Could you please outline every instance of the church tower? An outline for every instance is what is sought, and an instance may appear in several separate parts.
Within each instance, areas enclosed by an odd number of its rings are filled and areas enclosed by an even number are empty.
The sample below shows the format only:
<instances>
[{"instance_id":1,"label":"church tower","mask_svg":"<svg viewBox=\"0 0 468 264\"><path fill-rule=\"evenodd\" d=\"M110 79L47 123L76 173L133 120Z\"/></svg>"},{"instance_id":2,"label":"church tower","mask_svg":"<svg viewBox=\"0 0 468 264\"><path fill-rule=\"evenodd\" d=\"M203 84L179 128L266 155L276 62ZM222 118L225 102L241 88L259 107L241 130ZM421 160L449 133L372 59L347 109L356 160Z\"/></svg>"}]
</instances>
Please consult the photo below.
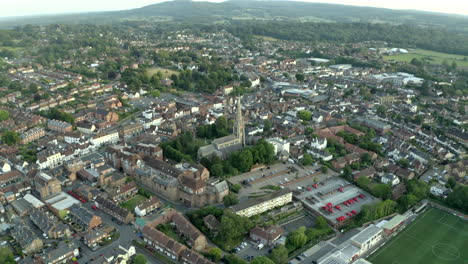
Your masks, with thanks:
<instances>
[{"instance_id":1,"label":"church tower","mask_svg":"<svg viewBox=\"0 0 468 264\"><path fill-rule=\"evenodd\" d=\"M242 112L242 106L241 101L242 97L238 97L237 108L236 125L235 123L236 129L236 131L235 132L238 139L242 146L245 146L245 131L244 120Z\"/></svg>"}]
</instances>

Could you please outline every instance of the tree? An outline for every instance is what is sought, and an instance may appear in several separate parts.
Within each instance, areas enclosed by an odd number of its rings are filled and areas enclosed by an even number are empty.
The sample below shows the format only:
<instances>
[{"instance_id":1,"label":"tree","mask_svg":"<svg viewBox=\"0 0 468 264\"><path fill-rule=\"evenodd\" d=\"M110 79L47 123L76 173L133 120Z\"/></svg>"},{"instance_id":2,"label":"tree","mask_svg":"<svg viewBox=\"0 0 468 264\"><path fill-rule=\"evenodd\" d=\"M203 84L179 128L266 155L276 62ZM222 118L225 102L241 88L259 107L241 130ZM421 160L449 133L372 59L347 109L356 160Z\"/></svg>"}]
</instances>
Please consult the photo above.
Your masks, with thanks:
<instances>
[{"instance_id":1,"label":"tree","mask_svg":"<svg viewBox=\"0 0 468 264\"><path fill-rule=\"evenodd\" d=\"M217 236L213 240L221 249L226 250L230 250L240 243L245 235L252 229L255 225L249 218L238 215L228 209L225 209L221 218L219 230Z\"/></svg>"},{"instance_id":2,"label":"tree","mask_svg":"<svg viewBox=\"0 0 468 264\"><path fill-rule=\"evenodd\" d=\"M0 250L0 263L5 264L13 264L17 263L14 259L13 253L7 248L5 247L1 247Z\"/></svg>"},{"instance_id":3,"label":"tree","mask_svg":"<svg viewBox=\"0 0 468 264\"><path fill-rule=\"evenodd\" d=\"M146 264L147 262L147 260L145 256L141 254L137 254L134 258L132 263L135 264Z\"/></svg>"},{"instance_id":4,"label":"tree","mask_svg":"<svg viewBox=\"0 0 468 264\"><path fill-rule=\"evenodd\" d=\"M216 131L219 137L221 135L227 134L228 128L228 126L226 118L223 116L221 116L215 121Z\"/></svg>"},{"instance_id":5,"label":"tree","mask_svg":"<svg viewBox=\"0 0 468 264\"><path fill-rule=\"evenodd\" d=\"M231 193L225 196L224 195L223 202L225 207L228 207L239 203L239 201L237 195Z\"/></svg>"},{"instance_id":6,"label":"tree","mask_svg":"<svg viewBox=\"0 0 468 264\"><path fill-rule=\"evenodd\" d=\"M225 262L228 264L247 264L247 262L233 254L225 256Z\"/></svg>"},{"instance_id":7,"label":"tree","mask_svg":"<svg viewBox=\"0 0 468 264\"><path fill-rule=\"evenodd\" d=\"M251 263L252 264L275 264L272 260L265 256L257 256L259 257L255 257Z\"/></svg>"},{"instance_id":8,"label":"tree","mask_svg":"<svg viewBox=\"0 0 468 264\"><path fill-rule=\"evenodd\" d=\"M238 193L242 187L240 184L234 184L231 186L231 190L236 193Z\"/></svg>"},{"instance_id":9,"label":"tree","mask_svg":"<svg viewBox=\"0 0 468 264\"><path fill-rule=\"evenodd\" d=\"M321 168L321 172L324 174L326 174L328 171L328 167L326 166L322 166Z\"/></svg>"},{"instance_id":10,"label":"tree","mask_svg":"<svg viewBox=\"0 0 468 264\"><path fill-rule=\"evenodd\" d=\"M400 212L404 212L406 211L418 202L418 200L416 196L412 194L405 194L407 195L403 195L397 200L398 206L398 208Z\"/></svg>"},{"instance_id":11,"label":"tree","mask_svg":"<svg viewBox=\"0 0 468 264\"><path fill-rule=\"evenodd\" d=\"M304 121L308 121L312 120L312 114L311 112L306 110L301 110L303 111L299 111L298 114L299 118Z\"/></svg>"},{"instance_id":12,"label":"tree","mask_svg":"<svg viewBox=\"0 0 468 264\"><path fill-rule=\"evenodd\" d=\"M413 194L418 200L418 201L422 199L427 197L429 189L429 188L428 184L422 181L416 180L417 179L413 179L409 181L408 182L407 186L408 192L409 194Z\"/></svg>"},{"instance_id":13,"label":"tree","mask_svg":"<svg viewBox=\"0 0 468 264\"><path fill-rule=\"evenodd\" d=\"M329 228L328 224L326 220L323 216L318 216L316 219L315 224L318 229L325 229Z\"/></svg>"},{"instance_id":14,"label":"tree","mask_svg":"<svg viewBox=\"0 0 468 264\"><path fill-rule=\"evenodd\" d=\"M222 163L216 163L218 164L214 164L210 167L210 171L213 176L217 176L219 177L223 176L224 172L224 169Z\"/></svg>"},{"instance_id":15,"label":"tree","mask_svg":"<svg viewBox=\"0 0 468 264\"><path fill-rule=\"evenodd\" d=\"M310 127L307 127L305 130L305 135L308 136L312 135L312 134L314 131L314 129Z\"/></svg>"},{"instance_id":16,"label":"tree","mask_svg":"<svg viewBox=\"0 0 468 264\"><path fill-rule=\"evenodd\" d=\"M253 164L253 157L252 153L249 149L245 149L245 150L238 152L233 158L234 164L232 165L238 169L238 170L242 172L246 172L250 170Z\"/></svg>"},{"instance_id":17,"label":"tree","mask_svg":"<svg viewBox=\"0 0 468 264\"><path fill-rule=\"evenodd\" d=\"M366 153L362 154L361 157L361 161L366 164L368 164L372 161L371 156L367 151Z\"/></svg>"},{"instance_id":18,"label":"tree","mask_svg":"<svg viewBox=\"0 0 468 264\"><path fill-rule=\"evenodd\" d=\"M276 264L287 264L288 262L288 250L282 245L280 245L274 248L269 256L270 259Z\"/></svg>"},{"instance_id":19,"label":"tree","mask_svg":"<svg viewBox=\"0 0 468 264\"><path fill-rule=\"evenodd\" d=\"M404 158L397 161L398 166L399 165L403 168L408 168L409 164L409 161L406 159Z\"/></svg>"},{"instance_id":20,"label":"tree","mask_svg":"<svg viewBox=\"0 0 468 264\"><path fill-rule=\"evenodd\" d=\"M148 93L154 97L160 97L160 93L159 90L153 90Z\"/></svg>"},{"instance_id":21,"label":"tree","mask_svg":"<svg viewBox=\"0 0 468 264\"><path fill-rule=\"evenodd\" d=\"M11 131L6 131L2 136L1 138L3 143L11 146L14 145L18 144L20 141L20 137L17 132Z\"/></svg>"},{"instance_id":22,"label":"tree","mask_svg":"<svg viewBox=\"0 0 468 264\"><path fill-rule=\"evenodd\" d=\"M296 74L295 76L297 81L302 82L305 80L305 75L302 73L296 73Z\"/></svg>"},{"instance_id":23,"label":"tree","mask_svg":"<svg viewBox=\"0 0 468 264\"><path fill-rule=\"evenodd\" d=\"M390 199L392 195L392 189L389 185L385 184L375 184L372 188L372 194L384 200L386 199Z\"/></svg>"},{"instance_id":24,"label":"tree","mask_svg":"<svg viewBox=\"0 0 468 264\"><path fill-rule=\"evenodd\" d=\"M216 262L219 262L221 260L222 256L222 250L216 247L210 249L209 254L212 260Z\"/></svg>"},{"instance_id":25,"label":"tree","mask_svg":"<svg viewBox=\"0 0 468 264\"><path fill-rule=\"evenodd\" d=\"M309 154L304 154L302 160L302 164L305 166L311 165L314 161L313 157Z\"/></svg>"},{"instance_id":26,"label":"tree","mask_svg":"<svg viewBox=\"0 0 468 264\"><path fill-rule=\"evenodd\" d=\"M0 110L0 122L6 120L10 117L10 113L8 111L4 110Z\"/></svg>"},{"instance_id":27,"label":"tree","mask_svg":"<svg viewBox=\"0 0 468 264\"><path fill-rule=\"evenodd\" d=\"M381 218L391 214L395 212L396 204L396 202L391 200L387 200L371 205L366 205L362 206L362 216L361 221L365 223L366 222L373 221Z\"/></svg>"},{"instance_id":28,"label":"tree","mask_svg":"<svg viewBox=\"0 0 468 264\"><path fill-rule=\"evenodd\" d=\"M450 177L447 182L447 184L450 188L454 189L457 183L454 177Z\"/></svg>"},{"instance_id":29,"label":"tree","mask_svg":"<svg viewBox=\"0 0 468 264\"><path fill-rule=\"evenodd\" d=\"M271 134L272 132L272 124L270 120L265 120L264 123L263 131L264 135L268 135L267 136Z\"/></svg>"},{"instance_id":30,"label":"tree","mask_svg":"<svg viewBox=\"0 0 468 264\"><path fill-rule=\"evenodd\" d=\"M462 185L457 185L453 191L448 195L447 200L446 200L449 206L459 209L466 213L468 213L468 186Z\"/></svg>"},{"instance_id":31,"label":"tree","mask_svg":"<svg viewBox=\"0 0 468 264\"><path fill-rule=\"evenodd\" d=\"M306 229L304 226L302 226L290 233L287 237L286 242L286 246L290 252L302 247L307 243L307 237L305 233Z\"/></svg>"},{"instance_id":32,"label":"tree","mask_svg":"<svg viewBox=\"0 0 468 264\"><path fill-rule=\"evenodd\" d=\"M376 111L379 116L384 117L386 116L387 110L385 106L383 105L379 105L376 107Z\"/></svg>"}]
</instances>

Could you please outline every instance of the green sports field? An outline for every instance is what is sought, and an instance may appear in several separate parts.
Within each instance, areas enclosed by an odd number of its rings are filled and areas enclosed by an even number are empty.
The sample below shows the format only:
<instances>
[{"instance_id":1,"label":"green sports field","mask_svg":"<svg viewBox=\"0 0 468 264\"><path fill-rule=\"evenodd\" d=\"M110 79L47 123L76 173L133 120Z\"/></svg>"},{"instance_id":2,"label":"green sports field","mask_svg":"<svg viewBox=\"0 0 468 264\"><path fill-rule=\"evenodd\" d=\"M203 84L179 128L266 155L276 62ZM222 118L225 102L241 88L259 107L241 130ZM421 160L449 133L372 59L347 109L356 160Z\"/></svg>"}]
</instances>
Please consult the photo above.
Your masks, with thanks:
<instances>
[{"instance_id":1,"label":"green sports field","mask_svg":"<svg viewBox=\"0 0 468 264\"><path fill-rule=\"evenodd\" d=\"M426 211L395 237L390 240L380 249L367 259L374 264L468 264L468 222L438 209L431 208Z\"/></svg>"},{"instance_id":2,"label":"green sports field","mask_svg":"<svg viewBox=\"0 0 468 264\"><path fill-rule=\"evenodd\" d=\"M437 64L441 65L445 59L450 66L454 62L461 68L468 68L468 60L466 56L453 54L444 53L427 50L421 49L408 50L410 51L408 53L404 53L393 55L384 56L384 60L392 60L401 61L409 63L414 58L426 60L432 64Z\"/></svg>"}]
</instances>

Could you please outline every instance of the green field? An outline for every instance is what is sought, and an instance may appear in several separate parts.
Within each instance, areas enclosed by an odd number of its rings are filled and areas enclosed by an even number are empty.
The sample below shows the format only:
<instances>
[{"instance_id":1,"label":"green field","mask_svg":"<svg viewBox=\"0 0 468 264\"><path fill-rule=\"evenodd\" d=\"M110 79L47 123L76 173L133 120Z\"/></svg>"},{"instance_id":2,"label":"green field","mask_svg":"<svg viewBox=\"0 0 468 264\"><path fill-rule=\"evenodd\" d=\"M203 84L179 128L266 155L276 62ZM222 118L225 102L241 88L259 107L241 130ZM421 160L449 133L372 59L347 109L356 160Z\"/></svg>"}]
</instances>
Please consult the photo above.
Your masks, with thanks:
<instances>
[{"instance_id":1,"label":"green field","mask_svg":"<svg viewBox=\"0 0 468 264\"><path fill-rule=\"evenodd\" d=\"M143 201L147 199L143 196L139 194L138 194L136 195L127 201L120 204L120 206L127 209L131 212L133 212L136 206L140 204Z\"/></svg>"},{"instance_id":2,"label":"green field","mask_svg":"<svg viewBox=\"0 0 468 264\"><path fill-rule=\"evenodd\" d=\"M450 66L454 60L458 67L468 68L468 60L467 56L452 54L442 53L428 50L420 49L415 49L413 50L409 50L409 52L405 54L401 54L385 56L384 57L385 60L392 60L408 62L409 63L413 58L422 59L427 61L432 64L442 64L445 59Z\"/></svg>"},{"instance_id":3,"label":"green field","mask_svg":"<svg viewBox=\"0 0 468 264\"><path fill-rule=\"evenodd\" d=\"M400 233L389 241L380 249L367 259L374 264L453 264L468 264L468 222L450 214L440 210L431 208L426 211Z\"/></svg>"},{"instance_id":4,"label":"green field","mask_svg":"<svg viewBox=\"0 0 468 264\"><path fill-rule=\"evenodd\" d=\"M164 79L165 78L170 78L170 77L172 74L179 75L179 72L175 71L170 69L157 67L153 67L153 68L148 69L146 73L149 75L147 76L152 76L158 72L161 72Z\"/></svg>"}]
</instances>

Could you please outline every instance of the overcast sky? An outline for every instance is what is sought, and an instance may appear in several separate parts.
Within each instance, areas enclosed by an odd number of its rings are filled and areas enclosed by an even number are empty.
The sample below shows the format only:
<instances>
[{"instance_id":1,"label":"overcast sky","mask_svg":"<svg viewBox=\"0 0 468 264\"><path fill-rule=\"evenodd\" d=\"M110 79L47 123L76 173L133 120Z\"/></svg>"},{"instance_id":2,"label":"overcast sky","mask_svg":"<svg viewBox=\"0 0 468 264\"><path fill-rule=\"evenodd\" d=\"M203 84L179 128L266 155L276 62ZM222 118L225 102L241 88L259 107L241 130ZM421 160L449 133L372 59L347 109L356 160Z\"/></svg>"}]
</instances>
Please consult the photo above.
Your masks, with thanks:
<instances>
[{"instance_id":1,"label":"overcast sky","mask_svg":"<svg viewBox=\"0 0 468 264\"><path fill-rule=\"evenodd\" d=\"M136 8L159 2L163 2L163 0L0 0L0 17L28 15L57 13L74 12L100 11L113 10L119 10ZM468 0L446 0L442 1L436 0L323 0L319 1L313 0L301 0L304 2L316 2L333 3L351 5L370 6L397 9L411 9L438 12L468 15ZM219 0L207 0L211 2L223 2Z\"/></svg>"}]
</instances>

